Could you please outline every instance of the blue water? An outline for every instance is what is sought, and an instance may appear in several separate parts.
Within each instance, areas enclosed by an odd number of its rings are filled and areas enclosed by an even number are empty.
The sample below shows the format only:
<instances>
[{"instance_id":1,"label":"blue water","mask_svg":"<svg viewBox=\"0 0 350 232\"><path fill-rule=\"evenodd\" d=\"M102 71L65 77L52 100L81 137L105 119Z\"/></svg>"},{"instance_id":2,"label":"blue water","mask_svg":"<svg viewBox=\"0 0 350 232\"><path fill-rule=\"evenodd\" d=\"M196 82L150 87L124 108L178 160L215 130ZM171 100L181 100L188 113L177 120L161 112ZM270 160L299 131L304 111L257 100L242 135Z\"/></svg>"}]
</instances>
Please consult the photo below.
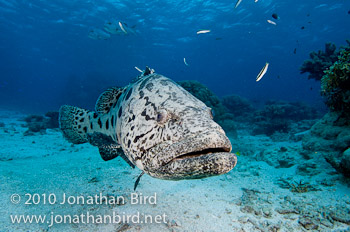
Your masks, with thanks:
<instances>
[{"instance_id":1,"label":"blue water","mask_svg":"<svg viewBox=\"0 0 350 232\"><path fill-rule=\"evenodd\" d=\"M304 101L317 107L323 107L323 101L319 94L319 82L307 79L307 74L300 75L299 68L312 50L324 49L325 42L332 42L339 46L345 44L345 40L350 38L350 1L342 0L322 0L314 1L292 0L281 1L261 0L256 3L252 0L245 0L234 10L235 1L222 0L218 1L154 0L87 1L53 0L48 1L0 0L0 105L4 107L35 111L57 110L61 104L71 104L92 109L96 99L103 90L111 86L123 86L139 74L134 66L143 69L147 64L159 73L176 80L197 80L208 86L218 96L237 94L255 101L264 101L270 99L297 101ZM90 28L103 28L104 23L113 19L135 26L136 35L113 35L107 40L95 40L88 37ZM271 63L268 72L258 84L254 79L266 62ZM211 33L196 35L199 29L210 29ZM270 16L276 12L281 19L275 20ZM267 23L267 19L276 21L277 26ZM184 65L183 58L185 58L189 66Z\"/></svg>"}]
</instances>

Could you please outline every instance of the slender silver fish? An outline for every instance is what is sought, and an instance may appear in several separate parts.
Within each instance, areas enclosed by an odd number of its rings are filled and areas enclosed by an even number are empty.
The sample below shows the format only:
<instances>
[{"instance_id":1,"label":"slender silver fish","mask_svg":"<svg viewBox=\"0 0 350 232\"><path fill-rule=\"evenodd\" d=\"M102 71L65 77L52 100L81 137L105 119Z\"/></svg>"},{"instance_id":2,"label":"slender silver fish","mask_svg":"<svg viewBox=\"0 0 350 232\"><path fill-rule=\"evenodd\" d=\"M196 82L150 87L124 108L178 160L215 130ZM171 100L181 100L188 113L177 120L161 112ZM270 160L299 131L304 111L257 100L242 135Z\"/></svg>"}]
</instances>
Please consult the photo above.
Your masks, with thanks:
<instances>
[{"instance_id":1,"label":"slender silver fish","mask_svg":"<svg viewBox=\"0 0 350 232\"><path fill-rule=\"evenodd\" d=\"M119 26L124 33L127 34L127 32L123 26L124 25L120 22L119 21Z\"/></svg>"},{"instance_id":2,"label":"slender silver fish","mask_svg":"<svg viewBox=\"0 0 350 232\"><path fill-rule=\"evenodd\" d=\"M267 22L271 24L276 26L277 25L276 22L275 22L271 20L267 20Z\"/></svg>"},{"instance_id":3,"label":"slender silver fish","mask_svg":"<svg viewBox=\"0 0 350 232\"><path fill-rule=\"evenodd\" d=\"M186 63L186 58L184 58L184 64L187 66L189 66L187 62Z\"/></svg>"},{"instance_id":4,"label":"slender silver fish","mask_svg":"<svg viewBox=\"0 0 350 232\"><path fill-rule=\"evenodd\" d=\"M262 68L258 75L256 79L256 82L260 81L262 77L266 74L269 64L270 63L266 62L265 66Z\"/></svg>"},{"instance_id":5,"label":"slender silver fish","mask_svg":"<svg viewBox=\"0 0 350 232\"><path fill-rule=\"evenodd\" d=\"M243 0L238 0L235 5L235 9L236 8L239 6L242 1Z\"/></svg>"},{"instance_id":6,"label":"slender silver fish","mask_svg":"<svg viewBox=\"0 0 350 232\"><path fill-rule=\"evenodd\" d=\"M200 30L196 32L198 33L196 34L203 34L208 33L211 31L209 30Z\"/></svg>"}]
</instances>

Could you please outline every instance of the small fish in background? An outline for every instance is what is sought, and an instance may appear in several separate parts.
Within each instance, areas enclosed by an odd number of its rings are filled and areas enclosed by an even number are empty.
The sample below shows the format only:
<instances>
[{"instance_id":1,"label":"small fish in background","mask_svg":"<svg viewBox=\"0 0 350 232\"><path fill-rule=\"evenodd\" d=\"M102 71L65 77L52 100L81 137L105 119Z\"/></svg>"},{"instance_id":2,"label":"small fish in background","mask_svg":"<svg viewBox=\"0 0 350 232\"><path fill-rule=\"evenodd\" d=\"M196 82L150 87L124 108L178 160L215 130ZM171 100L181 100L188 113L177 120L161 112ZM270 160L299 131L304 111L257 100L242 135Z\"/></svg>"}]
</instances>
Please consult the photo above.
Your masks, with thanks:
<instances>
[{"instance_id":1,"label":"small fish in background","mask_svg":"<svg viewBox=\"0 0 350 232\"><path fill-rule=\"evenodd\" d=\"M127 34L127 32L124 27L122 22L118 21L120 22L118 23L121 30L126 34Z\"/></svg>"},{"instance_id":2,"label":"small fish in background","mask_svg":"<svg viewBox=\"0 0 350 232\"><path fill-rule=\"evenodd\" d=\"M106 32L100 29L94 28L90 30L88 36L89 38L97 40L106 40L110 38L110 34L109 34Z\"/></svg>"},{"instance_id":3,"label":"small fish in background","mask_svg":"<svg viewBox=\"0 0 350 232\"><path fill-rule=\"evenodd\" d=\"M270 63L266 62L265 66L262 68L258 75L256 79L256 82L260 81L262 78L266 73L268 69L269 65L269 64Z\"/></svg>"},{"instance_id":4,"label":"small fish in background","mask_svg":"<svg viewBox=\"0 0 350 232\"><path fill-rule=\"evenodd\" d=\"M276 26L277 25L276 22L275 22L271 20L267 20L268 23L273 25Z\"/></svg>"},{"instance_id":5,"label":"small fish in background","mask_svg":"<svg viewBox=\"0 0 350 232\"><path fill-rule=\"evenodd\" d=\"M349 9L348 14L350 14L350 10Z\"/></svg>"},{"instance_id":6,"label":"small fish in background","mask_svg":"<svg viewBox=\"0 0 350 232\"><path fill-rule=\"evenodd\" d=\"M237 156L241 156L241 155L240 151L238 151L233 153Z\"/></svg>"},{"instance_id":7,"label":"small fish in background","mask_svg":"<svg viewBox=\"0 0 350 232\"><path fill-rule=\"evenodd\" d=\"M201 30L197 31L197 34L205 34L211 32L211 30Z\"/></svg>"},{"instance_id":8,"label":"small fish in background","mask_svg":"<svg viewBox=\"0 0 350 232\"><path fill-rule=\"evenodd\" d=\"M303 26L302 25L301 30L304 30L306 28Z\"/></svg>"},{"instance_id":9,"label":"small fish in background","mask_svg":"<svg viewBox=\"0 0 350 232\"><path fill-rule=\"evenodd\" d=\"M217 37L217 38L214 39L216 40L222 40L222 38L221 37Z\"/></svg>"},{"instance_id":10,"label":"small fish in background","mask_svg":"<svg viewBox=\"0 0 350 232\"><path fill-rule=\"evenodd\" d=\"M294 48L294 49L293 53L296 54L297 48Z\"/></svg>"},{"instance_id":11,"label":"small fish in background","mask_svg":"<svg viewBox=\"0 0 350 232\"><path fill-rule=\"evenodd\" d=\"M242 0L238 0L235 5L235 9L236 8L241 4Z\"/></svg>"},{"instance_id":12,"label":"small fish in background","mask_svg":"<svg viewBox=\"0 0 350 232\"><path fill-rule=\"evenodd\" d=\"M124 33L121 31L117 21L115 20L111 20L107 21L104 25L104 30L111 34L115 34L120 35Z\"/></svg>"},{"instance_id":13,"label":"small fish in background","mask_svg":"<svg viewBox=\"0 0 350 232\"><path fill-rule=\"evenodd\" d=\"M272 19L273 18L277 20L281 19L280 18L276 13L273 13L272 15Z\"/></svg>"},{"instance_id":14,"label":"small fish in background","mask_svg":"<svg viewBox=\"0 0 350 232\"><path fill-rule=\"evenodd\" d=\"M188 66L190 65L186 62L186 58L183 59L185 65Z\"/></svg>"}]
</instances>

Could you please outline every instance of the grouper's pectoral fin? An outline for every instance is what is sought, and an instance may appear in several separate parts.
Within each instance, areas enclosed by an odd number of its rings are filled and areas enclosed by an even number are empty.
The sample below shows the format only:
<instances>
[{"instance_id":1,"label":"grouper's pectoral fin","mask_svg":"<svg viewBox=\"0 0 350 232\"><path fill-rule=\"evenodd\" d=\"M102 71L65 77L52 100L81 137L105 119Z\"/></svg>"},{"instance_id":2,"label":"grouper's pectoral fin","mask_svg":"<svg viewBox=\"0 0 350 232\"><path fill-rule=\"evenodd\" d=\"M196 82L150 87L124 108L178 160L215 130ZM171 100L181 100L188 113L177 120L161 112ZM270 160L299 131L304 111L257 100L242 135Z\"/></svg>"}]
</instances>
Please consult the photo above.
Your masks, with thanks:
<instances>
[{"instance_id":1,"label":"grouper's pectoral fin","mask_svg":"<svg viewBox=\"0 0 350 232\"><path fill-rule=\"evenodd\" d=\"M100 154L103 160L106 161L113 159L119 156L125 160L133 169L135 166L125 155L120 145L113 141L113 139L109 136L102 133L96 132L93 133L89 133L87 136L88 142L94 146L98 146Z\"/></svg>"},{"instance_id":2,"label":"grouper's pectoral fin","mask_svg":"<svg viewBox=\"0 0 350 232\"><path fill-rule=\"evenodd\" d=\"M96 103L95 108L96 112L101 115L101 114L105 114L109 112L112 106L117 103L118 100L122 93L124 92L125 88L119 87L112 87L103 92L99 97Z\"/></svg>"}]
</instances>

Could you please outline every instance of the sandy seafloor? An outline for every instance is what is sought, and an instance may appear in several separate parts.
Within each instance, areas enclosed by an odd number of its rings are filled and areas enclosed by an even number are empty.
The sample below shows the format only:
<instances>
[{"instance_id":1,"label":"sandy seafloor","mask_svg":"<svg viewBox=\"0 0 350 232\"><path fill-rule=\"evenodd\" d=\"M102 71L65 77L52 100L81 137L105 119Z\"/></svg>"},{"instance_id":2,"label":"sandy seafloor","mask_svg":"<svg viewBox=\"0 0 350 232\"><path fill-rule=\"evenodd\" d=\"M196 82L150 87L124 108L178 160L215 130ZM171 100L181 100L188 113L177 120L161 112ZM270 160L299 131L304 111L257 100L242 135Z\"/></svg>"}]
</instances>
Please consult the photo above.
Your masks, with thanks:
<instances>
[{"instance_id":1,"label":"sandy seafloor","mask_svg":"<svg viewBox=\"0 0 350 232\"><path fill-rule=\"evenodd\" d=\"M277 168L254 156L245 156L243 152L238 158L238 164L232 171L225 175L198 180L180 181L169 181L159 180L144 174L136 191L144 196L152 196L157 193L157 204L130 204L130 197L136 177L140 174L140 170L131 168L120 158L107 162L102 160L96 148L88 144L72 145L66 141L58 129L48 130L44 134L38 133L32 136L24 136L25 128L21 126L24 115L10 111L0 111L0 122L5 123L5 127L0 128L0 200L0 231L307 231L350 231L349 223L350 191L342 179L321 157L315 171L308 176L296 174L297 165L287 168ZM51 227L46 224L27 223L11 224L10 215L45 215L50 216L52 211L55 215L77 215L88 212L92 215L112 215L113 211L119 214L136 214L167 215L165 223L130 224L102 224L96 223L82 224L56 224ZM114 205L49 204L25 205L26 193L35 194L56 194L58 203L62 198L63 193L69 196L92 196L101 193L106 196L124 196L127 200L126 204ZM257 154L263 152L278 153L282 146L294 154L297 162L307 162L297 152L302 142L276 142L265 136L251 136L242 130L238 134L238 140L255 149ZM302 180L316 186L319 190L303 193L293 192L277 184L280 178L297 181ZM11 203L11 194L20 194L21 202L17 204ZM237 143L231 138L232 144Z\"/></svg>"}]
</instances>

